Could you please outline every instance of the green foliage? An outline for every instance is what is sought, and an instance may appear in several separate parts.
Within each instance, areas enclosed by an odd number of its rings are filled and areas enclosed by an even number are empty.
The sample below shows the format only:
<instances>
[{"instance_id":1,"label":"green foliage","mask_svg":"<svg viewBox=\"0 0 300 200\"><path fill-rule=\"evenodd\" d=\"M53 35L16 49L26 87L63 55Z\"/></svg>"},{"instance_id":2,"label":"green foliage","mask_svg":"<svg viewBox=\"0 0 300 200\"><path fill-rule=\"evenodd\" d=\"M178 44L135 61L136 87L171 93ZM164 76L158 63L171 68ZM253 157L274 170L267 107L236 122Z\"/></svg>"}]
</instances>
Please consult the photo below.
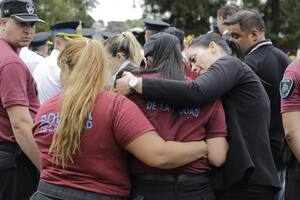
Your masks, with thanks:
<instances>
[{"instance_id":1,"label":"green foliage","mask_svg":"<svg viewBox=\"0 0 300 200\"><path fill-rule=\"evenodd\" d=\"M220 6L225 4L226 0L183 0L185 1L179 0L145 0L145 15L148 16L154 15L155 16L159 16L158 13L160 13L162 18L166 18L164 15L169 13L171 16L164 20L175 26L184 30L188 34L196 34L196 35L205 33L210 30L210 26L209 19L210 16L215 16L217 11Z\"/></svg>"},{"instance_id":2,"label":"green foliage","mask_svg":"<svg viewBox=\"0 0 300 200\"><path fill-rule=\"evenodd\" d=\"M39 24L37 28L37 31L44 31L49 29L49 27L57 22L61 21L74 20L80 20L84 22L84 25L88 27L92 25L93 21L93 20L87 13L87 11L93 8L98 4L96 0L35 0L38 6L38 12L40 17L46 21L46 23L44 24Z\"/></svg>"},{"instance_id":3,"label":"green foliage","mask_svg":"<svg viewBox=\"0 0 300 200\"><path fill-rule=\"evenodd\" d=\"M125 22L129 28L139 27L143 27L144 26L144 22L143 19L138 19L136 20L128 20Z\"/></svg>"},{"instance_id":4,"label":"green foliage","mask_svg":"<svg viewBox=\"0 0 300 200\"><path fill-rule=\"evenodd\" d=\"M226 4L227 0L151 0L145 0L144 13L145 17L153 16L156 17L161 18L175 26L184 30L188 34L193 34L197 35L205 33L210 30L209 17L216 17L217 9ZM296 49L299 47L300 37L300 0L267 0L266 3L261 3L261 0L243 0L243 8L253 10L257 10L263 15L266 26L266 33L268 38L271 38L275 45L282 48L284 45L288 44L288 49ZM284 37L279 37L280 34Z\"/></svg>"},{"instance_id":5,"label":"green foliage","mask_svg":"<svg viewBox=\"0 0 300 200\"><path fill-rule=\"evenodd\" d=\"M300 43L300 22L299 24L300 16L300 1L298 0L286 0L282 1L282 9L284 13L283 18L284 23L280 24L281 30L285 35L288 41L289 47L293 49L297 49L299 47Z\"/></svg>"}]
</instances>

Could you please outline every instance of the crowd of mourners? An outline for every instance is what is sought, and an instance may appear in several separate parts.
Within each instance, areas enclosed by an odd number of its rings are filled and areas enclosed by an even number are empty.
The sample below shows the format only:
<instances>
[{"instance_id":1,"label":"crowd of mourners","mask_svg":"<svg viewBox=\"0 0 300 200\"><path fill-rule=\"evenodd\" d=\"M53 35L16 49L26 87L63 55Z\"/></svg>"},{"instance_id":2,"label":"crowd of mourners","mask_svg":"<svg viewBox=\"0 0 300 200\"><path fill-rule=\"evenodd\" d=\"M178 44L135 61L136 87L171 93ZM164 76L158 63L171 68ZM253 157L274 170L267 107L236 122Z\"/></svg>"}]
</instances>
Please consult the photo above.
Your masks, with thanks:
<instances>
[{"instance_id":1,"label":"crowd of mourners","mask_svg":"<svg viewBox=\"0 0 300 200\"><path fill-rule=\"evenodd\" d=\"M5 0L1 2L0 25L0 200L217 200L300 200L300 81L300 59L292 62L284 52L274 46L266 37L264 20L258 12L242 9L232 4L221 7L217 13L217 27L212 31L199 36L188 42L182 30L158 19L145 19L144 43L133 32L112 33L104 32L102 41L93 39L93 31L84 27L80 20L58 22L49 27L52 32L35 33L36 24L46 22L37 15L38 6L30 0ZM53 34L53 42L48 41Z\"/></svg>"}]
</instances>

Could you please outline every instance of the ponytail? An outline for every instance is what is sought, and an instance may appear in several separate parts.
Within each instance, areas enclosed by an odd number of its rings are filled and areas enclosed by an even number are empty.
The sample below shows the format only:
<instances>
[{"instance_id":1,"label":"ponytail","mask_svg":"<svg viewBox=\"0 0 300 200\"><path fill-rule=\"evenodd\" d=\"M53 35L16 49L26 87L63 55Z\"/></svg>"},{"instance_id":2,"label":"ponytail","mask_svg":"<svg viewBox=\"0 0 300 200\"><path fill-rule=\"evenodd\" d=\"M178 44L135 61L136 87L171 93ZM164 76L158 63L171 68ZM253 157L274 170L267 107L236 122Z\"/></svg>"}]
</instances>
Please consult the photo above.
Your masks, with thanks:
<instances>
[{"instance_id":1,"label":"ponytail","mask_svg":"<svg viewBox=\"0 0 300 200\"><path fill-rule=\"evenodd\" d=\"M133 65L138 66L139 66L143 58L143 56L141 52L141 47L139 43L135 37L131 32L124 32L120 34L118 34L110 38L105 42L105 45L108 51L112 56L116 56L117 53L120 52L124 53L126 57Z\"/></svg>"},{"instance_id":2,"label":"ponytail","mask_svg":"<svg viewBox=\"0 0 300 200\"><path fill-rule=\"evenodd\" d=\"M49 153L57 163L61 163L63 167L69 162L73 162L73 157L78 151L81 139L81 135L84 130L85 124L89 115L92 110L97 97L104 89L107 76L107 57L104 48L101 43L95 40L90 40L82 38L80 39L74 39L68 42L64 50L60 53L59 60L62 71L66 66L70 73L63 86L60 117L61 115L61 120L59 125L53 138Z\"/></svg>"}]
</instances>

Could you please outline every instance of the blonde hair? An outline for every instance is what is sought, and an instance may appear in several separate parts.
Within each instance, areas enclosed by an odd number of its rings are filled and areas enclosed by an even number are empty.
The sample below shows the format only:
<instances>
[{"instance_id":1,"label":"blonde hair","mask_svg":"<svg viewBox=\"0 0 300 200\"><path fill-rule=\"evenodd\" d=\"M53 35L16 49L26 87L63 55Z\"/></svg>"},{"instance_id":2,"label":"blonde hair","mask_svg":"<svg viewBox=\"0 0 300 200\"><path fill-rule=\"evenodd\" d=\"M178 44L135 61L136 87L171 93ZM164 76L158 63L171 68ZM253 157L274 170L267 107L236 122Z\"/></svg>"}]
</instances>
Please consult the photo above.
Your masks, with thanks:
<instances>
[{"instance_id":1,"label":"blonde hair","mask_svg":"<svg viewBox=\"0 0 300 200\"><path fill-rule=\"evenodd\" d=\"M108 51L112 56L116 56L117 53L120 52L124 53L126 58L135 66L139 66L143 58L143 56L141 52L141 47L139 43L135 37L131 32L124 32L120 34L118 34L110 38L105 41L105 45Z\"/></svg>"},{"instance_id":2,"label":"blonde hair","mask_svg":"<svg viewBox=\"0 0 300 200\"><path fill-rule=\"evenodd\" d=\"M61 119L50 147L49 153L57 163L61 163L63 167L71 161L73 164L73 157L75 153L77 153L80 145L81 135L84 130L85 124L88 117L93 108L96 99L99 93L103 91L105 86L107 75L107 67L108 63L107 58L106 51L101 43L95 40L89 40L85 38L78 39L74 39L68 42L58 57L59 64L62 70L68 69L70 73L63 86L60 115Z\"/></svg>"}]
</instances>

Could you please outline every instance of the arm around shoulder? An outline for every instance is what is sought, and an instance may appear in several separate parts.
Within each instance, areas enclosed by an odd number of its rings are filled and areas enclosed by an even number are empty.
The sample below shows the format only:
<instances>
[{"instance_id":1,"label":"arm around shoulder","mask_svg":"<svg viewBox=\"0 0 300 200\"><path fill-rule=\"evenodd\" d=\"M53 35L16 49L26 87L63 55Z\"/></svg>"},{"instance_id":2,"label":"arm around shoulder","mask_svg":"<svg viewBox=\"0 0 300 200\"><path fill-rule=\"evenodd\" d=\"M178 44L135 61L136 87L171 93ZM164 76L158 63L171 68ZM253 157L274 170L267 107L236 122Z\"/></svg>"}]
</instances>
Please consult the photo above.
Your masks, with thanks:
<instances>
[{"instance_id":1,"label":"arm around shoulder","mask_svg":"<svg viewBox=\"0 0 300 200\"><path fill-rule=\"evenodd\" d=\"M165 80L150 78L144 78L142 84L142 91L145 98L161 100L170 103L177 105L185 106L196 105L202 105L213 101L221 97L226 93L232 89L238 82L243 74L242 69L242 63L230 57L220 59L216 62L204 73L191 82L187 83L181 81L169 80Z\"/></svg>"}]
</instances>

